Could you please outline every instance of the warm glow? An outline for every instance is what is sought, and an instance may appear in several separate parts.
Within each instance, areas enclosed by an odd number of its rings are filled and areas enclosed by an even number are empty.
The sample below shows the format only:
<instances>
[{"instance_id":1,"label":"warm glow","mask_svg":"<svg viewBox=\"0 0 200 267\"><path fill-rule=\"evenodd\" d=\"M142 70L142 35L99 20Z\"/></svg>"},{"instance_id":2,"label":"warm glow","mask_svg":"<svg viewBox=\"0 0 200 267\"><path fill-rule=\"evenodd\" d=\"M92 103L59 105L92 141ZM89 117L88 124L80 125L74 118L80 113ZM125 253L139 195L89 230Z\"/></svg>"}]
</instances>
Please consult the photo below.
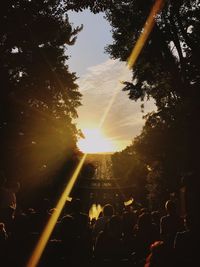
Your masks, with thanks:
<instances>
[{"instance_id":1,"label":"warm glow","mask_svg":"<svg viewBox=\"0 0 200 267\"><path fill-rule=\"evenodd\" d=\"M112 152L116 150L113 144L109 139L105 137L101 130L102 129L97 128L93 129L88 129L88 128L82 130L85 137L83 140L83 138L78 141L78 146L81 151L85 153L97 153Z\"/></svg>"}]
</instances>

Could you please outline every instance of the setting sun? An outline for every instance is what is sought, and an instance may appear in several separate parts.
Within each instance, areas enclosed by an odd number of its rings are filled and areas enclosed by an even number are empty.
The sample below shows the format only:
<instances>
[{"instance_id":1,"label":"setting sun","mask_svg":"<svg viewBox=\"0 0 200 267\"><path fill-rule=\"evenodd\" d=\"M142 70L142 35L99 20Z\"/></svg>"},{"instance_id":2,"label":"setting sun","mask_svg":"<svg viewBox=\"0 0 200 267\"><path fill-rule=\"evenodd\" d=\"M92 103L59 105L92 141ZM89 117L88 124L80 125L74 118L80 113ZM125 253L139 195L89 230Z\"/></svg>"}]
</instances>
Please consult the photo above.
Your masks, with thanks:
<instances>
[{"instance_id":1,"label":"setting sun","mask_svg":"<svg viewBox=\"0 0 200 267\"><path fill-rule=\"evenodd\" d=\"M81 151L85 153L98 153L111 152L115 151L115 148L112 142L107 138L106 138L101 130L97 128L91 129L87 128L82 130L83 134L84 134L85 138L80 139L78 142L78 146Z\"/></svg>"}]
</instances>

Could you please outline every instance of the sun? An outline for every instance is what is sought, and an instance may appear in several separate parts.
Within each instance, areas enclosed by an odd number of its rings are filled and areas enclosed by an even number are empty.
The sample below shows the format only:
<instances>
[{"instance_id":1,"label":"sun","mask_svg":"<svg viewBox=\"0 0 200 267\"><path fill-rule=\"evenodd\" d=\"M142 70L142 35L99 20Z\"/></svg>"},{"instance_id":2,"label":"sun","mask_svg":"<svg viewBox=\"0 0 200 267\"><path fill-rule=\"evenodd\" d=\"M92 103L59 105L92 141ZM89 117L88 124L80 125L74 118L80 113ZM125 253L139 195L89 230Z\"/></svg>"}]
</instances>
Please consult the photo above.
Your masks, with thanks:
<instances>
[{"instance_id":1,"label":"sun","mask_svg":"<svg viewBox=\"0 0 200 267\"><path fill-rule=\"evenodd\" d=\"M111 152L115 151L115 148L113 144L109 138L106 138L103 133L99 128L94 128L92 129L86 128L82 130L83 133L85 138L84 139L82 138L78 140L78 144L77 144L80 150L84 153L100 153Z\"/></svg>"}]
</instances>

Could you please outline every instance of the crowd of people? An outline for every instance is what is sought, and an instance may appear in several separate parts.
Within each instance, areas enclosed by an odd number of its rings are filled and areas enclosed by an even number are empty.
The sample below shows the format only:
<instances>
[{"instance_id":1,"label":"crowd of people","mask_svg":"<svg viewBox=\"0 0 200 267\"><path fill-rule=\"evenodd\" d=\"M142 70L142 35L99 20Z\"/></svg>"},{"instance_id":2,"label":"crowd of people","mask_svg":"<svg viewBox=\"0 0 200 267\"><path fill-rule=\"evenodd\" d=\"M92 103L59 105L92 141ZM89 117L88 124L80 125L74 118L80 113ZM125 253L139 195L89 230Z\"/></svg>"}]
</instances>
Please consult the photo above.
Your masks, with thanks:
<instances>
[{"instance_id":1,"label":"crowd of people","mask_svg":"<svg viewBox=\"0 0 200 267\"><path fill-rule=\"evenodd\" d=\"M133 209L132 205L125 207L121 212L115 211L113 206L109 204L104 205L103 209L98 218L91 220L87 214L82 212L81 207L81 202L78 198L66 203L66 207L63 210L39 263L39 266L49 267L54 266L67 266L71 267L86 266L132 266L145 267L186 266L196 266L195 264L198 260L198 228L192 220L189 215L183 219L178 214L175 201L167 200L165 207L166 214L162 214L158 211L149 212L146 208L138 209ZM49 218L54 210L51 206L49 200L46 198L38 209L30 208L22 212L15 212L16 204L16 198L15 193L19 188L19 184L14 184L9 190L1 188L0 225L0 248L1 261L4 262L4 266L13 266L20 267L25 266Z\"/></svg>"}]
</instances>

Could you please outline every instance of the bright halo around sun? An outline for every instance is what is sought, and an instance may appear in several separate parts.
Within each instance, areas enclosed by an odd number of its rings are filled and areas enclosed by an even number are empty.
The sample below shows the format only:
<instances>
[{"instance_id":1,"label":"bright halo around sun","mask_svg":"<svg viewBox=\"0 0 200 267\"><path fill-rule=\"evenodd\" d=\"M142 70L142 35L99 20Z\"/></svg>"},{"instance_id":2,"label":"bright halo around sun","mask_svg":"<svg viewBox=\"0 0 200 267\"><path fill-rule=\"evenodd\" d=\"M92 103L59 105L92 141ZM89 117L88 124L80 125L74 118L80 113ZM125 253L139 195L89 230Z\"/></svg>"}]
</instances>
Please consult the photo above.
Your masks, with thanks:
<instances>
[{"instance_id":1,"label":"bright halo around sun","mask_svg":"<svg viewBox=\"0 0 200 267\"><path fill-rule=\"evenodd\" d=\"M83 133L85 138L82 138L78 140L78 144L77 144L80 150L84 153L102 153L111 152L115 151L115 148L111 141L112 140L110 140L104 136L103 132L98 128L91 129L87 128L86 128L82 130Z\"/></svg>"}]
</instances>

